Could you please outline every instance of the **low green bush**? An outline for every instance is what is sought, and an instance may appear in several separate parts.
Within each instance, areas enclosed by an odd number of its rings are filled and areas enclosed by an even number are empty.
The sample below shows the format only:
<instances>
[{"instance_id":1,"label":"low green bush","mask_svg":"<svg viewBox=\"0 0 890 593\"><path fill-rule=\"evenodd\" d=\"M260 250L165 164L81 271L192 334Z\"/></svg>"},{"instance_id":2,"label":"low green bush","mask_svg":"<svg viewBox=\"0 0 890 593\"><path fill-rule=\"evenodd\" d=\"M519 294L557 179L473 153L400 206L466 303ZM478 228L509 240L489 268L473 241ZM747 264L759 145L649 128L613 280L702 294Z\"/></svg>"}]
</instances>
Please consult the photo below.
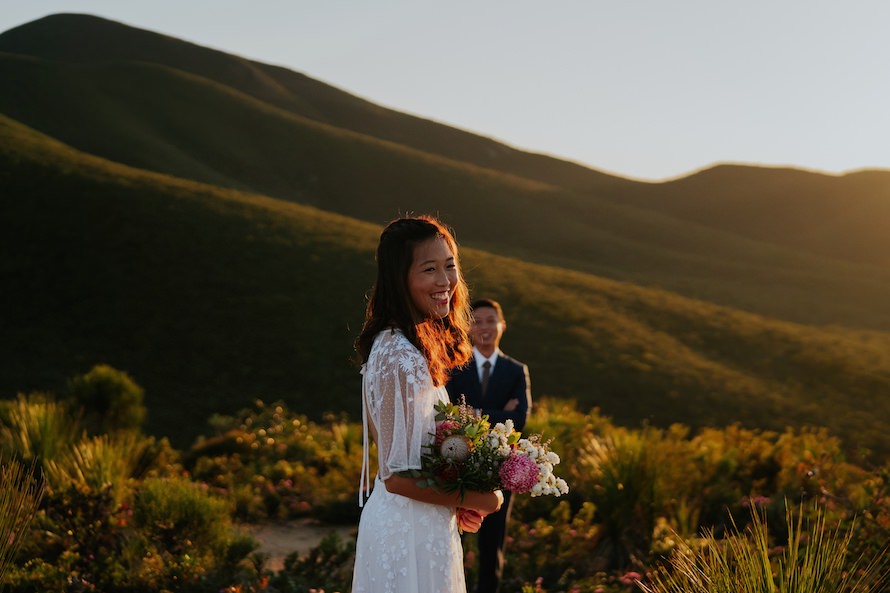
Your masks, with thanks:
<instances>
[{"instance_id":1,"label":"low green bush","mask_svg":"<svg viewBox=\"0 0 890 593\"><path fill-rule=\"evenodd\" d=\"M84 423L91 433L96 434L140 430L146 415L146 409L143 402L145 392L128 374L106 365L96 365L86 374L75 377L68 381L68 392L74 406L84 410Z\"/></svg>"},{"instance_id":2,"label":"low green bush","mask_svg":"<svg viewBox=\"0 0 890 593\"><path fill-rule=\"evenodd\" d=\"M206 483L209 488L234 500L237 518L244 520L286 519L310 516L331 522L348 523L358 521L358 512L355 497L361 464L361 428L329 414L322 423L310 422L305 416L291 412L280 402L267 405L257 399L252 406L233 416L215 416L211 422L215 435L198 441L183 459L194 479Z\"/></svg>"}]
</instances>

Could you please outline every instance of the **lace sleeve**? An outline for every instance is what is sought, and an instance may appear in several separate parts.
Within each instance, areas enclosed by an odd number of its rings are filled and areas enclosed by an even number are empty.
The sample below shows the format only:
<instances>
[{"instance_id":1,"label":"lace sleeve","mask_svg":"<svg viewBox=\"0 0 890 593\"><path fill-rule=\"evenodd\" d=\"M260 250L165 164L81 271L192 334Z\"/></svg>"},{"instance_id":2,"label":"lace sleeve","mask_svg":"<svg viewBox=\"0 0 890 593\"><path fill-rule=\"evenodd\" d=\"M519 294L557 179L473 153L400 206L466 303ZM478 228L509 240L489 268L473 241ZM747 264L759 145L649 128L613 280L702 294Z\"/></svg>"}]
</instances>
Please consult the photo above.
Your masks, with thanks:
<instances>
[{"instance_id":1,"label":"lace sleeve","mask_svg":"<svg viewBox=\"0 0 890 593\"><path fill-rule=\"evenodd\" d=\"M364 372L363 391L369 419L376 429L377 439L379 476L383 481L398 471L421 468L422 446L430 441L431 435L435 430L435 408L436 390L432 384L424 356L400 333L387 330L381 333L375 343Z\"/></svg>"}]
</instances>

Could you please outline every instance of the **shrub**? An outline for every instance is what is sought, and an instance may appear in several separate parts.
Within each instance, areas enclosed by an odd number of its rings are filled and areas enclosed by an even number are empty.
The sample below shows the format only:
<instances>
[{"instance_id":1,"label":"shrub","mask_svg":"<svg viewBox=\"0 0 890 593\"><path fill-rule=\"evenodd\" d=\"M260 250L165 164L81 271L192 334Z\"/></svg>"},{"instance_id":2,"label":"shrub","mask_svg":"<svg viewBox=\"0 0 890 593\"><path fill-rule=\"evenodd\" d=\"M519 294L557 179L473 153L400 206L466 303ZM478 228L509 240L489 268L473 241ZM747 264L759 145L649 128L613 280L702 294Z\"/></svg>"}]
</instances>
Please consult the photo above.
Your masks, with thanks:
<instances>
[{"instance_id":1,"label":"shrub","mask_svg":"<svg viewBox=\"0 0 890 593\"><path fill-rule=\"evenodd\" d=\"M125 534L125 527L128 520L127 509L116 505L110 486L95 491L82 484L47 491L42 510L36 518L20 554L21 565L13 570L9 583L13 591L67 591L75 584L81 589L109 583L107 569L113 563Z\"/></svg>"},{"instance_id":2,"label":"shrub","mask_svg":"<svg viewBox=\"0 0 890 593\"><path fill-rule=\"evenodd\" d=\"M255 520L267 518L291 518L311 515L319 519L337 522L357 521L358 511L355 499L361 464L361 428L329 414L322 423L309 422L305 416L292 413L280 402L268 406L258 399L252 408L246 409L231 417L217 416L211 421L217 435L198 441L186 457L185 462L195 479L206 482L210 488L225 494L234 501L239 518Z\"/></svg>"},{"instance_id":3,"label":"shrub","mask_svg":"<svg viewBox=\"0 0 890 593\"><path fill-rule=\"evenodd\" d=\"M650 447L655 431L632 432L617 428L605 436L591 435L584 444L577 463L572 467L574 482L583 489L596 509L597 517L603 526L598 553L605 561L603 568L618 568L632 564L641 565L648 554L656 516L657 478L655 460Z\"/></svg>"},{"instance_id":4,"label":"shrub","mask_svg":"<svg viewBox=\"0 0 890 593\"><path fill-rule=\"evenodd\" d=\"M250 537L232 532L228 505L203 491L201 487L183 478L167 479L149 478L136 490L134 501L117 504L110 484L95 490L82 482L48 493L44 511L38 516L20 555L21 564L13 569L10 582L13 591L55 591L88 590L145 593L152 591L217 591L236 584L248 591L260 582L261 564L248 557L257 546Z\"/></svg>"},{"instance_id":5,"label":"shrub","mask_svg":"<svg viewBox=\"0 0 890 593\"><path fill-rule=\"evenodd\" d=\"M327 536L305 556L301 557L298 553L293 553L286 557L283 570L269 581L274 589L283 593L300 593L317 590L337 592L350 590L355 553L355 542L343 542L335 531Z\"/></svg>"},{"instance_id":6,"label":"shrub","mask_svg":"<svg viewBox=\"0 0 890 593\"><path fill-rule=\"evenodd\" d=\"M231 521L227 502L209 494L200 486L182 478L161 479L152 478L144 481L136 493L133 508L133 518L135 525L150 534L150 538L161 549L173 554L192 554L200 556L210 553L223 554L227 548L231 530Z\"/></svg>"},{"instance_id":7,"label":"shrub","mask_svg":"<svg viewBox=\"0 0 890 593\"><path fill-rule=\"evenodd\" d=\"M118 431L140 430L147 411L143 403L144 391L125 372L117 370L107 365L96 365L86 374L72 378L68 383L69 396L75 404L85 411L85 424L92 434L110 433Z\"/></svg>"}]
</instances>

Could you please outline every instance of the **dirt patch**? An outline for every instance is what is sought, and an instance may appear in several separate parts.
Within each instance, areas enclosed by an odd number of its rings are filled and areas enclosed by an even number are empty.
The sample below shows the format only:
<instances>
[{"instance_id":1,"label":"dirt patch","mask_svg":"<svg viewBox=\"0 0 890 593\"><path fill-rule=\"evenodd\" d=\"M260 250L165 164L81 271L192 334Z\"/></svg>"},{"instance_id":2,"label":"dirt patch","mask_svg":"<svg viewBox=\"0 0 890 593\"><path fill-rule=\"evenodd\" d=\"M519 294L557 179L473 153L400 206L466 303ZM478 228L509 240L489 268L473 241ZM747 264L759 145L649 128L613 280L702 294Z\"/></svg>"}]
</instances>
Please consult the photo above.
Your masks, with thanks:
<instances>
[{"instance_id":1,"label":"dirt patch","mask_svg":"<svg viewBox=\"0 0 890 593\"><path fill-rule=\"evenodd\" d=\"M267 567L275 571L282 570L285 557L294 552L304 555L319 544L324 537L334 532L338 533L342 539L347 541L353 539L357 532L357 526L337 526L323 525L309 519L279 523L242 525L242 528L246 531L260 543L259 551L268 555Z\"/></svg>"}]
</instances>

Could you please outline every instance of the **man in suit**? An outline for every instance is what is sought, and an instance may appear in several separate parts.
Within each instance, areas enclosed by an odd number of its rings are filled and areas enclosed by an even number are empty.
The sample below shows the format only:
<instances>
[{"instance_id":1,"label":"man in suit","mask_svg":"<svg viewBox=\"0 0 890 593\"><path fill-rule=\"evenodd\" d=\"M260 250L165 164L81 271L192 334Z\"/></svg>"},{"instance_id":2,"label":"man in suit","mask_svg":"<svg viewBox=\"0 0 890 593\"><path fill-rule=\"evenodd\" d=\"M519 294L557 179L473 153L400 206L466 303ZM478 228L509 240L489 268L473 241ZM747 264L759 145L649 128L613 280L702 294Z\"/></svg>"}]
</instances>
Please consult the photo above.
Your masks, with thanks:
<instances>
[{"instance_id":1,"label":"man in suit","mask_svg":"<svg viewBox=\"0 0 890 593\"><path fill-rule=\"evenodd\" d=\"M531 406L531 396L529 374L527 366L503 354L499 348L500 341L506 328L506 324L500 304L492 299L478 299L472 303L473 319L470 334L474 347L472 360L463 368L453 371L446 387L452 402L458 403L463 394L467 403L489 417L492 424L512 419L516 431L523 431ZM504 503L498 512L486 516L478 533L479 563L479 574L476 593L497 593L503 569L506 528L512 502L511 493L506 490Z\"/></svg>"}]
</instances>

